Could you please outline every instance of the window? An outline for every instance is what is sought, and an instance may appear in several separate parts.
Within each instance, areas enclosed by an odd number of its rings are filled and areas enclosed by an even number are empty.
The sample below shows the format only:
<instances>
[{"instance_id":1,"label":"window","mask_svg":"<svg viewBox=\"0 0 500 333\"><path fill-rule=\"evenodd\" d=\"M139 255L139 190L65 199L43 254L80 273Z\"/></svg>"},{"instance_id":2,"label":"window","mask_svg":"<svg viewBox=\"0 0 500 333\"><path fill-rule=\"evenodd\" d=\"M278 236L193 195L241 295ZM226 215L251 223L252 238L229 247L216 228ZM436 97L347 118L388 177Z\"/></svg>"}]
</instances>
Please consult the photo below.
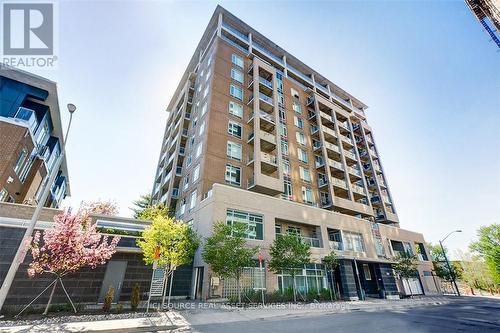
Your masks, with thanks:
<instances>
[{"instance_id":1,"label":"window","mask_svg":"<svg viewBox=\"0 0 500 333\"><path fill-rule=\"evenodd\" d=\"M15 173L19 175L19 173L26 160L28 153L26 149L22 149L16 162L14 166L14 169Z\"/></svg>"},{"instance_id":2,"label":"window","mask_svg":"<svg viewBox=\"0 0 500 333\"><path fill-rule=\"evenodd\" d=\"M225 181L230 184L240 186L241 182L241 168L237 167L227 164L226 167L225 177Z\"/></svg>"},{"instance_id":3,"label":"window","mask_svg":"<svg viewBox=\"0 0 500 333\"><path fill-rule=\"evenodd\" d=\"M302 118L300 118L296 116L294 116L294 125L299 128L302 129L303 129L304 125Z\"/></svg>"},{"instance_id":4,"label":"window","mask_svg":"<svg viewBox=\"0 0 500 333\"><path fill-rule=\"evenodd\" d=\"M208 58L207 62L206 67L210 66L211 62L212 62L212 58L213 54L211 54Z\"/></svg>"},{"instance_id":5,"label":"window","mask_svg":"<svg viewBox=\"0 0 500 333\"><path fill-rule=\"evenodd\" d=\"M228 225L232 225L238 223L246 225L246 231L243 236L248 239L263 240L263 216L259 215L231 209L227 209L226 222Z\"/></svg>"},{"instance_id":6,"label":"window","mask_svg":"<svg viewBox=\"0 0 500 333\"><path fill-rule=\"evenodd\" d=\"M286 176L290 177L291 173L290 165L289 161L283 160L283 172L284 176Z\"/></svg>"},{"instance_id":7,"label":"window","mask_svg":"<svg viewBox=\"0 0 500 333\"><path fill-rule=\"evenodd\" d=\"M321 204L325 206L325 205L329 205L330 204L329 195L328 193L324 192L320 192L320 200Z\"/></svg>"},{"instance_id":8,"label":"window","mask_svg":"<svg viewBox=\"0 0 500 333\"><path fill-rule=\"evenodd\" d=\"M322 157L317 155L315 155L315 165L316 167L320 167L324 165L324 162Z\"/></svg>"},{"instance_id":9,"label":"window","mask_svg":"<svg viewBox=\"0 0 500 333\"><path fill-rule=\"evenodd\" d=\"M293 109L296 113L301 114L301 106L298 100L294 100L296 99L294 98L292 106Z\"/></svg>"},{"instance_id":10,"label":"window","mask_svg":"<svg viewBox=\"0 0 500 333\"><path fill-rule=\"evenodd\" d=\"M203 94L203 98L205 98L208 94L209 90L209 86L207 86L204 91Z\"/></svg>"},{"instance_id":11,"label":"window","mask_svg":"<svg viewBox=\"0 0 500 333\"><path fill-rule=\"evenodd\" d=\"M194 117L192 124L193 123L192 127L194 127L192 128L196 127L198 121L198 117L196 117L198 116Z\"/></svg>"},{"instance_id":12,"label":"window","mask_svg":"<svg viewBox=\"0 0 500 333\"><path fill-rule=\"evenodd\" d=\"M296 137L297 143L302 144L300 145L304 145L306 144L305 142L305 138L304 134L300 132L296 132Z\"/></svg>"},{"instance_id":13,"label":"window","mask_svg":"<svg viewBox=\"0 0 500 333\"><path fill-rule=\"evenodd\" d=\"M299 236L301 235L301 228L299 227L292 226L288 226L287 231L288 234Z\"/></svg>"},{"instance_id":14,"label":"window","mask_svg":"<svg viewBox=\"0 0 500 333\"><path fill-rule=\"evenodd\" d=\"M280 224L275 224L275 234L279 235L280 233L281 235L282 228Z\"/></svg>"},{"instance_id":15,"label":"window","mask_svg":"<svg viewBox=\"0 0 500 333\"><path fill-rule=\"evenodd\" d=\"M302 187L302 197L304 202L310 204L314 203L313 196L311 188L310 188L303 186Z\"/></svg>"},{"instance_id":16,"label":"window","mask_svg":"<svg viewBox=\"0 0 500 333\"><path fill-rule=\"evenodd\" d=\"M242 145L229 141L228 140L227 147L227 156L232 159L239 160L243 159L242 158Z\"/></svg>"},{"instance_id":17,"label":"window","mask_svg":"<svg viewBox=\"0 0 500 333\"><path fill-rule=\"evenodd\" d=\"M241 101L243 100L243 92L242 88L236 86L232 84L230 86L230 95Z\"/></svg>"},{"instance_id":18,"label":"window","mask_svg":"<svg viewBox=\"0 0 500 333\"><path fill-rule=\"evenodd\" d=\"M308 163L308 156L307 152L303 149L301 148L297 148L298 154L298 158L301 162L306 163Z\"/></svg>"},{"instance_id":19,"label":"window","mask_svg":"<svg viewBox=\"0 0 500 333\"><path fill-rule=\"evenodd\" d=\"M229 104L229 113L239 118L242 118L243 116L243 106L240 104L230 101Z\"/></svg>"},{"instance_id":20,"label":"window","mask_svg":"<svg viewBox=\"0 0 500 333\"><path fill-rule=\"evenodd\" d=\"M197 145L196 149L195 156L195 158L197 158L201 155L202 151L202 142L201 142Z\"/></svg>"},{"instance_id":21,"label":"window","mask_svg":"<svg viewBox=\"0 0 500 333\"><path fill-rule=\"evenodd\" d=\"M362 235L358 233L348 232L344 231L343 234L345 246L345 250L349 251L360 252L364 252L364 248L363 239Z\"/></svg>"},{"instance_id":22,"label":"window","mask_svg":"<svg viewBox=\"0 0 500 333\"><path fill-rule=\"evenodd\" d=\"M200 169L200 165L197 165L194 170L193 173L193 183L197 181L199 179Z\"/></svg>"},{"instance_id":23,"label":"window","mask_svg":"<svg viewBox=\"0 0 500 333\"><path fill-rule=\"evenodd\" d=\"M192 157L190 154L187 158L186 165L188 168L192 163Z\"/></svg>"},{"instance_id":24,"label":"window","mask_svg":"<svg viewBox=\"0 0 500 333\"><path fill-rule=\"evenodd\" d=\"M197 190L195 190L191 193L190 198L190 202L189 209L193 209L195 207L196 203Z\"/></svg>"},{"instance_id":25,"label":"window","mask_svg":"<svg viewBox=\"0 0 500 333\"><path fill-rule=\"evenodd\" d=\"M0 202L2 202L6 201L9 196L9 195L8 191L4 188L2 188L2 190L0 192Z\"/></svg>"},{"instance_id":26,"label":"window","mask_svg":"<svg viewBox=\"0 0 500 333\"><path fill-rule=\"evenodd\" d=\"M189 186L189 177L190 177L188 173L184 179L184 181L183 190L187 190L187 189Z\"/></svg>"},{"instance_id":27,"label":"window","mask_svg":"<svg viewBox=\"0 0 500 333\"><path fill-rule=\"evenodd\" d=\"M19 178L22 183L24 183L35 160L34 158L30 158L29 161L26 162L21 170L20 175L19 173Z\"/></svg>"},{"instance_id":28,"label":"window","mask_svg":"<svg viewBox=\"0 0 500 333\"><path fill-rule=\"evenodd\" d=\"M231 78L240 83L243 84L244 80L244 76L242 72L241 71L234 68L232 68L231 71Z\"/></svg>"},{"instance_id":29,"label":"window","mask_svg":"<svg viewBox=\"0 0 500 333\"><path fill-rule=\"evenodd\" d=\"M211 73L211 69L208 69L207 74L205 80L206 83L210 78Z\"/></svg>"},{"instance_id":30,"label":"window","mask_svg":"<svg viewBox=\"0 0 500 333\"><path fill-rule=\"evenodd\" d=\"M238 138L241 139L242 135L242 128L241 124L237 123L238 122L229 121L228 126L228 133L233 136Z\"/></svg>"},{"instance_id":31,"label":"window","mask_svg":"<svg viewBox=\"0 0 500 333\"><path fill-rule=\"evenodd\" d=\"M207 105L205 102L203 106L202 105L201 114L201 118L207 111Z\"/></svg>"},{"instance_id":32,"label":"window","mask_svg":"<svg viewBox=\"0 0 500 333\"><path fill-rule=\"evenodd\" d=\"M41 128L39 131L38 137L36 141L37 141L38 144L43 144L45 143L45 139L48 137L49 133L49 125L47 121L45 121L41 127Z\"/></svg>"},{"instance_id":33,"label":"window","mask_svg":"<svg viewBox=\"0 0 500 333\"><path fill-rule=\"evenodd\" d=\"M237 66L241 68L244 68L244 63L243 58L235 54L232 54L232 63Z\"/></svg>"},{"instance_id":34,"label":"window","mask_svg":"<svg viewBox=\"0 0 500 333\"><path fill-rule=\"evenodd\" d=\"M288 156L289 154L288 143L284 141L281 141L281 147L282 155Z\"/></svg>"},{"instance_id":35,"label":"window","mask_svg":"<svg viewBox=\"0 0 500 333\"><path fill-rule=\"evenodd\" d=\"M204 132L205 126L205 122L206 121L202 122L199 128L199 136L201 136Z\"/></svg>"},{"instance_id":36,"label":"window","mask_svg":"<svg viewBox=\"0 0 500 333\"><path fill-rule=\"evenodd\" d=\"M292 190L292 186L290 181L286 180L284 182L284 198L288 200L291 200L293 192Z\"/></svg>"},{"instance_id":37,"label":"window","mask_svg":"<svg viewBox=\"0 0 500 333\"><path fill-rule=\"evenodd\" d=\"M280 124L279 131L280 129L280 135L285 138L287 138L288 134L286 125Z\"/></svg>"},{"instance_id":38,"label":"window","mask_svg":"<svg viewBox=\"0 0 500 333\"><path fill-rule=\"evenodd\" d=\"M200 93L202 89L202 83L199 83L197 88L197 92Z\"/></svg>"},{"instance_id":39,"label":"window","mask_svg":"<svg viewBox=\"0 0 500 333\"><path fill-rule=\"evenodd\" d=\"M372 280L371 272L368 264L363 264L363 273L366 281L367 280Z\"/></svg>"},{"instance_id":40,"label":"window","mask_svg":"<svg viewBox=\"0 0 500 333\"><path fill-rule=\"evenodd\" d=\"M300 177L303 181L307 182L311 182L311 178L310 171L309 169L305 169L305 168L301 166L299 167L300 173Z\"/></svg>"},{"instance_id":41,"label":"window","mask_svg":"<svg viewBox=\"0 0 500 333\"><path fill-rule=\"evenodd\" d=\"M204 68L200 73L200 77L203 77L204 75Z\"/></svg>"},{"instance_id":42,"label":"window","mask_svg":"<svg viewBox=\"0 0 500 333\"><path fill-rule=\"evenodd\" d=\"M316 149L320 148L322 146L320 141L313 139L313 148Z\"/></svg>"}]
</instances>

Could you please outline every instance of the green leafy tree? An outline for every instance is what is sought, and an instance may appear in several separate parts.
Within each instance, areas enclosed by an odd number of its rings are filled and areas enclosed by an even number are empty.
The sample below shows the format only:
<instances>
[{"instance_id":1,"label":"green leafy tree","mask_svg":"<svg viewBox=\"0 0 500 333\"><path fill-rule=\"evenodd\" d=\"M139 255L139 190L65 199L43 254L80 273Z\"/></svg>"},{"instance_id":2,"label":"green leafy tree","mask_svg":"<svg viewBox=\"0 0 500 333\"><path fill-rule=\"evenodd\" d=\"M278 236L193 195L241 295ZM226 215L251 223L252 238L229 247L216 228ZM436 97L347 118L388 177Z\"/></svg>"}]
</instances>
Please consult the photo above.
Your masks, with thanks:
<instances>
[{"instance_id":1,"label":"green leafy tree","mask_svg":"<svg viewBox=\"0 0 500 333\"><path fill-rule=\"evenodd\" d=\"M480 256L469 253L465 253L461 255L461 261L460 261L462 269L461 280L470 287L473 295L475 289L493 291L495 284L494 279L484 260Z\"/></svg>"},{"instance_id":2,"label":"green leafy tree","mask_svg":"<svg viewBox=\"0 0 500 333\"><path fill-rule=\"evenodd\" d=\"M486 264L496 285L500 287L500 224L493 224L489 226L483 226L479 228L478 233L479 241L474 242L470 245L470 249L483 257Z\"/></svg>"},{"instance_id":3,"label":"green leafy tree","mask_svg":"<svg viewBox=\"0 0 500 333\"><path fill-rule=\"evenodd\" d=\"M333 288L331 289L329 289L330 293L330 298L333 302L334 295L335 297L336 298L335 292L334 273L335 269L339 266L339 260L335 252L331 251L328 255L323 258L323 262L327 270L330 271L332 287ZM332 289L334 294L332 297Z\"/></svg>"},{"instance_id":4,"label":"green leafy tree","mask_svg":"<svg viewBox=\"0 0 500 333\"><path fill-rule=\"evenodd\" d=\"M282 234L277 237L270 248L271 259L269 262L269 269L277 274L283 273L287 273L292 277L293 283L293 292L294 302L296 302L296 284L295 277L297 273L297 270L301 269L310 262L310 245L303 242L301 238L296 235L290 234Z\"/></svg>"},{"instance_id":5,"label":"green leafy tree","mask_svg":"<svg viewBox=\"0 0 500 333\"><path fill-rule=\"evenodd\" d=\"M198 237L192 229L185 223L179 220L176 220L170 217L156 216L153 220L151 225L146 228L143 233L143 238L137 241L138 246L143 250L143 259L146 264L152 264L157 261L158 266L165 269L164 283L167 285L168 280L173 273L179 266L189 264L192 262L195 252L199 245L199 241ZM159 259L156 259L156 254L159 250ZM162 303L164 303L165 297L165 291L164 291Z\"/></svg>"},{"instance_id":6,"label":"green leafy tree","mask_svg":"<svg viewBox=\"0 0 500 333\"><path fill-rule=\"evenodd\" d=\"M140 195L139 199L136 200L132 202L134 206L133 208L129 208L134 212L134 218L139 219L140 214L146 209L152 206L151 201L151 194L142 194L144 195Z\"/></svg>"},{"instance_id":7,"label":"green leafy tree","mask_svg":"<svg viewBox=\"0 0 500 333\"><path fill-rule=\"evenodd\" d=\"M448 251L446 247L444 247L445 253L439 244L433 244L429 243L428 247L430 251L431 257L433 263L435 274L442 279L449 282L453 281L453 274L458 280L461 271L460 264L455 262L450 262L451 271L448 267L446 263L445 252L447 255Z\"/></svg>"},{"instance_id":8,"label":"green leafy tree","mask_svg":"<svg viewBox=\"0 0 500 333\"><path fill-rule=\"evenodd\" d=\"M241 303L241 276L243 268L255 265L253 259L259 248L249 248L244 237L247 231L247 226L241 223L235 223L228 225L223 222L216 222L213 227L213 232L211 236L206 239L202 255L203 259L210 265L212 271L221 278L233 278L237 281L238 302Z\"/></svg>"},{"instance_id":9,"label":"green leafy tree","mask_svg":"<svg viewBox=\"0 0 500 333\"><path fill-rule=\"evenodd\" d=\"M173 212L169 210L170 209L163 204L158 204L160 205L155 205L147 207L145 209L138 213L136 217L137 219L153 221L154 220L158 217L167 218L173 218L174 216Z\"/></svg>"},{"instance_id":10,"label":"green leafy tree","mask_svg":"<svg viewBox=\"0 0 500 333\"><path fill-rule=\"evenodd\" d=\"M395 263L392 264L392 267L394 270L402 279L407 280L414 277L418 275L417 264L417 259L415 255L412 255L406 252L401 252L395 259ZM413 295L409 282L407 281L411 296Z\"/></svg>"}]
</instances>

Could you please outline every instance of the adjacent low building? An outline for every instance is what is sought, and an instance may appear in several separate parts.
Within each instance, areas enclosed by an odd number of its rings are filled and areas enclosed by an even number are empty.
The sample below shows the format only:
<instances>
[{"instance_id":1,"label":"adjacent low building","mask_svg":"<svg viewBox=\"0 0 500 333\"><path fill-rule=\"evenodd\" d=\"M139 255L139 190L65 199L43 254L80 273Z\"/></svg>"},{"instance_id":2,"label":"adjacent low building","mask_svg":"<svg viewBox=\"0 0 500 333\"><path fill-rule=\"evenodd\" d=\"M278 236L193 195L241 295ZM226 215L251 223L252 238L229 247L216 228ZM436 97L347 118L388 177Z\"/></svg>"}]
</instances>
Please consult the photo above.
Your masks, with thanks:
<instances>
[{"instance_id":1,"label":"adjacent low building","mask_svg":"<svg viewBox=\"0 0 500 333\"><path fill-rule=\"evenodd\" d=\"M356 299L366 295L377 296L383 292L391 297L400 293L436 293L428 251L422 234L402 229L375 141L374 131L367 121L367 105L218 5L167 109L169 113L152 192L153 202L166 204L203 236L208 236L215 221L242 222L248 226L247 237L249 245L260 247L265 261L269 260L268 249L276 237L283 233L295 234L313 247L311 263L304 267L298 282L301 293L320 288L335 288L344 299ZM218 279L202 259L199 249L194 262L192 298L230 297L236 292L235 281ZM249 267L244 278L244 287L257 289L264 288L269 292L291 286L290 276L273 274L264 268ZM419 275L404 285L395 278L391 264L400 251L415 254L419 260ZM328 278L321 263L323 257L333 249L342 260L335 279Z\"/></svg>"},{"instance_id":2,"label":"adjacent low building","mask_svg":"<svg viewBox=\"0 0 500 333\"><path fill-rule=\"evenodd\" d=\"M0 202L6 202L30 204L36 204L41 196L41 184L55 164L57 159L60 155L63 139L56 83L36 75L0 64ZM50 195L44 205L48 207L59 207L64 197L70 193L67 166L64 158L57 177L51 187Z\"/></svg>"}]
</instances>

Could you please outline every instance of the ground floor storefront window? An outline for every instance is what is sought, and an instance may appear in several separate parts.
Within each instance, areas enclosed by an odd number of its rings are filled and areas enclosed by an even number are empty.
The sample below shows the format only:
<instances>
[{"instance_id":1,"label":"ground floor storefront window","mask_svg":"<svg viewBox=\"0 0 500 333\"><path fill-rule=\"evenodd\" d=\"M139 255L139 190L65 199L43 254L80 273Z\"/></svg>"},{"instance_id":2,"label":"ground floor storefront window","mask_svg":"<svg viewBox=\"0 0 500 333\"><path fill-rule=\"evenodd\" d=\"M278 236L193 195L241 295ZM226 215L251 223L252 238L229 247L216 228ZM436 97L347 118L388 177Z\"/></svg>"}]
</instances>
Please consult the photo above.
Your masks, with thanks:
<instances>
[{"instance_id":1,"label":"ground floor storefront window","mask_svg":"<svg viewBox=\"0 0 500 333\"><path fill-rule=\"evenodd\" d=\"M313 291L318 291L324 288L328 288L326 278L324 265L312 263L307 265L302 269L297 269L295 277L296 290L300 293L304 294ZM293 277L289 274L286 273L278 275L278 286L280 291L283 292L288 289L293 287Z\"/></svg>"}]
</instances>

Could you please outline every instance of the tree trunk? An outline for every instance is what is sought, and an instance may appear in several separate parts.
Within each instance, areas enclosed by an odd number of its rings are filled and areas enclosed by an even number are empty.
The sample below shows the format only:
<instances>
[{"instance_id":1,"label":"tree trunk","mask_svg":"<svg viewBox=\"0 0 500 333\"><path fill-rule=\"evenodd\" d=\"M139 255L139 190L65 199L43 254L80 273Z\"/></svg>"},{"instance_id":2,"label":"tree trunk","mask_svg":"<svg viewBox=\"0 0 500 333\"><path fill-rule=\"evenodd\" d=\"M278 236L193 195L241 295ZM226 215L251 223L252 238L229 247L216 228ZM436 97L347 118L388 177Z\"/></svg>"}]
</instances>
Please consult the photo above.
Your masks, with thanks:
<instances>
[{"instance_id":1,"label":"tree trunk","mask_svg":"<svg viewBox=\"0 0 500 333\"><path fill-rule=\"evenodd\" d=\"M167 271L165 271L164 282L162 298L161 308L162 308L161 310L165 309L164 308L166 294L166 290L168 286L168 276Z\"/></svg>"},{"instance_id":2,"label":"tree trunk","mask_svg":"<svg viewBox=\"0 0 500 333\"><path fill-rule=\"evenodd\" d=\"M49 299L44 312L43 313L44 316L48 314L48 311L53 298L54 293L57 285L57 279L56 282L54 284L50 294Z\"/></svg>"},{"instance_id":3,"label":"tree trunk","mask_svg":"<svg viewBox=\"0 0 500 333\"><path fill-rule=\"evenodd\" d=\"M298 302L297 301L296 296L296 284L295 275L292 276L293 280L293 295L294 303Z\"/></svg>"}]
</instances>

